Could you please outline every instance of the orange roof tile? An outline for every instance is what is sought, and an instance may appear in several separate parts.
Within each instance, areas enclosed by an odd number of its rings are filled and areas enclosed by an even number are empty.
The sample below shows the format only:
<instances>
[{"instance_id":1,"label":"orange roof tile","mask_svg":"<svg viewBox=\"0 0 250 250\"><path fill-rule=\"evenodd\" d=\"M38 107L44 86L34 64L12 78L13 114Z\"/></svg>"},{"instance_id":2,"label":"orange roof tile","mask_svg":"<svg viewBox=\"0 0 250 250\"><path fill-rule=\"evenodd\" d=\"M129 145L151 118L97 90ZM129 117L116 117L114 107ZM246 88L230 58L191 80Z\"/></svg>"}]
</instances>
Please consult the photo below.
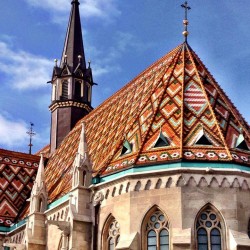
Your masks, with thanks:
<instances>
[{"instance_id":1,"label":"orange roof tile","mask_svg":"<svg viewBox=\"0 0 250 250\"><path fill-rule=\"evenodd\" d=\"M163 162L172 162L178 160L192 160L222 162L235 162L250 165L250 151L245 148L235 148L236 142L240 135L244 138L245 145L250 146L249 126L220 87L195 53L187 43L183 43L152 65L88 115L82 119L85 123L89 154L93 164L94 175L98 174L105 175L128 168L134 165L151 164L157 164ZM49 160L46 170L46 175L50 201L54 200L67 193L71 187L71 168L78 148L81 126L79 122L62 143ZM132 152L122 154L125 138L131 144ZM155 147L160 137L164 137L168 145Z\"/></svg>"}]
</instances>

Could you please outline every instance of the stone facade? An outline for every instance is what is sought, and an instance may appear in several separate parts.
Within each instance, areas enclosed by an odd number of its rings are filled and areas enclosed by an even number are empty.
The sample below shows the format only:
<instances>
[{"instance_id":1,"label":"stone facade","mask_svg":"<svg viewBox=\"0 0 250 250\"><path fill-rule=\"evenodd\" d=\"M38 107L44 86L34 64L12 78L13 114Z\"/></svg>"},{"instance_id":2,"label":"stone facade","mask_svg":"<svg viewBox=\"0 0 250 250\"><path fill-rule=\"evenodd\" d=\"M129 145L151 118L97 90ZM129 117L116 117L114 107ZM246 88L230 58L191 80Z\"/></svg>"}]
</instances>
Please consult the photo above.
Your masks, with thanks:
<instances>
[{"instance_id":1,"label":"stone facade","mask_svg":"<svg viewBox=\"0 0 250 250\"><path fill-rule=\"evenodd\" d=\"M197 233L196 224L200 213L208 208L216 214L220 221L221 229L222 249L250 249L250 240L248 236L248 223L250 216L250 181L249 174L241 171L219 170L208 170L174 169L157 172L146 172L138 174L129 174L102 184L93 185L89 188L80 187L73 189L70 196L53 207L42 213L30 214L28 221L23 227L8 234L4 237L3 242L12 249L46 249L50 250L59 249L93 249L93 240L98 240L97 249L108 250L107 244L110 223L114 221L119 224L119 242L115 249L129 249L133 250L146 249L146 227L150 216L159 210L165 216L169 233L170 249L197 249ZM98 235L93 235L95 222L94 211L98 206Z\"/></svg>"}]
</instances>

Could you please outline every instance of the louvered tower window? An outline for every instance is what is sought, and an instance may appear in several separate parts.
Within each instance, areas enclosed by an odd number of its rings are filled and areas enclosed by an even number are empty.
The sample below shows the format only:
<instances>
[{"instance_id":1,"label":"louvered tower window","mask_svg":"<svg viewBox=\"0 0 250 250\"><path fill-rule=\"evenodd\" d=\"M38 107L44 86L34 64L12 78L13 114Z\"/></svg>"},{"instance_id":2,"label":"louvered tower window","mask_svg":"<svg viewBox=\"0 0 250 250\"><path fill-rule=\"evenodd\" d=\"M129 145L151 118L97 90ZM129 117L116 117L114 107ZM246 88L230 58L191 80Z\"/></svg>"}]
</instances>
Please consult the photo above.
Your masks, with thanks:
<instances>
[{"instance_id":1,"label":"louvered tower window","mask_svg":"<svg viewBox=\"0 0 250 250\"><path fill-rule=\"evenodd\" d=\"M62 95L61 96L63 100L68 99L68 81L63 81L62 86Z\"/></svg>"}]
</instances>

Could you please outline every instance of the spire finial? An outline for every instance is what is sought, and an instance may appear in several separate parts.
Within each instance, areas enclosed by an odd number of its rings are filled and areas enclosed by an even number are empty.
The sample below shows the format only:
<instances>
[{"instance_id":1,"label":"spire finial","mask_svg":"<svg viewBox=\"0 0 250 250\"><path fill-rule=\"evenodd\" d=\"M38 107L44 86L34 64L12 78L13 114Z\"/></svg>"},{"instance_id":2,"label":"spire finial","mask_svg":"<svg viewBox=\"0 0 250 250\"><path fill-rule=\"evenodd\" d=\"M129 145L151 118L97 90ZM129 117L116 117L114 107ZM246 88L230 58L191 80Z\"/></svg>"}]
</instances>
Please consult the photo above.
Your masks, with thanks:
<instances>
[{"instance_id":1,"label":"spire finial","mask_svg":"<svg viewBox=\"0 0 250 250\"><path fill-rule=\"evenodd\" d=\"M187 14L188 10L192 9L190 8L192 7L188 6L188 2L186 0L185 3L180 6L185 9L185 16L183 22L185 30L184 29L183 34L185 38L185 42L187 41L187 37L189 34L188 29L187 31L187 27L189 23L188 24Z\"/></svg>"},{"instance_id":2,"label":"spire finial","mask_svg":"<svg viewBox=\"0 0 250 250\"><path fill-rule=\"evenodd\" d=\"M28 147L29 145L29 154L33 153L32 152L31 150L33 145L32 142L32 137L37 134L33 131L33 127L34 125L31 121L30 123L30 127L29 131L25 132L29 135L30 138L29 143Z\"/></svg>"}]
</instances>

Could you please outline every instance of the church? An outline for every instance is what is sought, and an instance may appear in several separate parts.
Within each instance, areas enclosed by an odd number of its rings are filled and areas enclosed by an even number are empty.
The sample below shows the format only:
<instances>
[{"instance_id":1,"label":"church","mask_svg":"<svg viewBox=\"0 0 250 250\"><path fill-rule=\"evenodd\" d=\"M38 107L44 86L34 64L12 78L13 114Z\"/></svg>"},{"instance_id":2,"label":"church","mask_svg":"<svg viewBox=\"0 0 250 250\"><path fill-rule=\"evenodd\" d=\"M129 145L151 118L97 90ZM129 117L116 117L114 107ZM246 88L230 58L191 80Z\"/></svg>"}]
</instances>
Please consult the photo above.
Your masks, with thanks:
<instances>
[{"instance_id":1,"label":"church","mask_svg":"<svg viewBox=\"0 0 250 250\"><path fill-rule=\"evenodd\" d=\"M236 250L250 249L250 127L187 41L188 35L188 22L187 15L183 22L184 28L184 42L170 51L96 108L91 107L92 87L95 85L90 64L86 64L79 8L80 0L72 0L69 20L61 61L55 61L51 81L51 102L49 107L51 114L51 126L50 143L34 155L0 149L0 249L19 250L185 250L189 249L208 250ZM182 6L186 12L190 9L186 1Z\"/></svg>"}]
</instances>

